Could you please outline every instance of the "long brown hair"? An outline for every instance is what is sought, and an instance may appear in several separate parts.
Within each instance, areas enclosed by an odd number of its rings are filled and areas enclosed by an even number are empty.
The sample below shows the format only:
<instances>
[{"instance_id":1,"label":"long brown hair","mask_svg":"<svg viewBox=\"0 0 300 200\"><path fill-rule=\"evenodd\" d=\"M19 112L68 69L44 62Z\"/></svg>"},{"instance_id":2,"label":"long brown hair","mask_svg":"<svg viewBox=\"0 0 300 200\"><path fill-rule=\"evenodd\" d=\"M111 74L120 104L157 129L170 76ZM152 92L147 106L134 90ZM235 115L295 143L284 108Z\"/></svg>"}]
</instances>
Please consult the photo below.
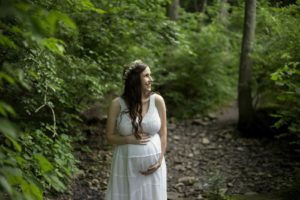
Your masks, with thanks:
<instances>
[{"instance_id":1,"label":"long brown hair","mask_svg":"<svg viewBox=\"0 0 300 200\"><path fill-rule=\"evenodd\" d=\"M131 119L133 130L135 137L139 139L140 138L139 133L142 132L141 121L142 123L142 92L140 75L148 66L140 60L136 60L129 64L125 69L123 75L125 83L124 90L122 97L124 100L128 108L128 112Z\"/></svg>"}]
</instances>

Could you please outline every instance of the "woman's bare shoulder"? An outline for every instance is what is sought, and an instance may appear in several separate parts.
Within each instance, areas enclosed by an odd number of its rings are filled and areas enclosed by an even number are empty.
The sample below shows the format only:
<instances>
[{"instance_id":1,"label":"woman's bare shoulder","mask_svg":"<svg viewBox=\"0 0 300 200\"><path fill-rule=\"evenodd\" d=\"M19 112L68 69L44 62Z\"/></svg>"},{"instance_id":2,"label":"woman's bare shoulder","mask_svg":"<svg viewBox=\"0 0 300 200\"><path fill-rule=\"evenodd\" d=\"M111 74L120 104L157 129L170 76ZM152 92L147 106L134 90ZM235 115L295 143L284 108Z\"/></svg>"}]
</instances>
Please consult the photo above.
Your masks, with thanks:
<instances>
[{"instance_id":1,"label":"woman's bare shoulder","mask_svg":"<svg viewBox=\"0 0 300 200\"><path fill-rule=\"evenodd\" d=\"M118 97L114 98L111 102L110 107L114 109L115 110L119 110L120 108L120 104L119 100L120 102L120 97Z\"/></svg>"},{"instance_id":2,"label":"woman's bare shoulder","mask_svg":"<svg viewBox=\"0 0 300 200\"><path fill-rule=\"evenodd\" d=\"M156 105L158 105L165 104L164 99L160 94L156 93L155 94L155 101Z\"/></svg>"},{"instance_id":3,"label":"woman's bare shoulder","mask_svg":"<svg viewBox=\"0 0 300 200\"><path fill-rule=\"evenodd\" d=\"M114 97L116 98L112 99L112 103L116 103L119 102L120 97Z\"/></svg>"}]
</instances>

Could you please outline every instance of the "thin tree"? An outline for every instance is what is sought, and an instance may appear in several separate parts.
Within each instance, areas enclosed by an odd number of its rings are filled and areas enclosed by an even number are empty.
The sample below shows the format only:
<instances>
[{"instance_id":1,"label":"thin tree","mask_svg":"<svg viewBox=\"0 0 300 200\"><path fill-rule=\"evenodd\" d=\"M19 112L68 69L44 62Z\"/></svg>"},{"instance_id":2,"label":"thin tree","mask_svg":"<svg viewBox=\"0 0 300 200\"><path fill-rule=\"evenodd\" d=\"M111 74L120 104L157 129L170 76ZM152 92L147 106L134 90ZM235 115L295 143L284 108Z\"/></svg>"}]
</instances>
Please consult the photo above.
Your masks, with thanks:
<instances>
[{"instance_id":1,"label":"thin tree","mask_svg":"<svg viewBox=\"0 0 300 200\"><path fill-rule=\"evenodd\" d=\"M172 2L167 5L167 15L170 19L175 21L175 19L176 21L179 15L178 12L179 3L179 0L172 0Z\"/></svg>"},{"instance_id":2,"label":"thin tree","mask_svg":"<svg viewBox=\"0 0 300 200\"><path fill-rule=\"evenodd\" d=\"M195 2L196 6L196 10L203 13L205 12L206 4L207 4L207 0L200 0L198 4L198 1L195 1L196 3Z\"/></svg>"},{"instance_id":3,"label":"thin tree","mask_svg":"<svg viewBox=\"0 0 300 200\"><path fill-rule=\"evenodd\" d=\"M244 27L240 59L239 73L238 92L238 106L239 112L238 129L246 134L250 130L253 123L254 117L254 111L252 103L251 88L251 62L250 53L252 48L252 44L254 39L255 30L256 14L256 0L246 0L245 9Z\"/></svg>"}]
</instances>

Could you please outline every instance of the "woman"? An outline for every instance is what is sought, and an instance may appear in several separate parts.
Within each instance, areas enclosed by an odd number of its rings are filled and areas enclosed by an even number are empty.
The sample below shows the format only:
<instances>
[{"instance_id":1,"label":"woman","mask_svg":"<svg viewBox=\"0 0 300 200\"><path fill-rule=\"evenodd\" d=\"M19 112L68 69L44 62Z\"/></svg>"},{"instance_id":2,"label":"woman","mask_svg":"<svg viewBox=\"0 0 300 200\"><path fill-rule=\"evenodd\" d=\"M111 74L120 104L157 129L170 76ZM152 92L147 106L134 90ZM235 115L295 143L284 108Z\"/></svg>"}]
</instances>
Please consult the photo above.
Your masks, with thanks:
<instances>
[{"instance_id":1,"label":"woman","mask_svg":"<svg viewBox=\"0 0 300 200\"><path fill-rule=\"evenodd\" d=\"M150 68L139 59L129 64L125 70L123 76L125 83L123 95L114 99L111 104L109 111L106 130L108 142L115 145L112 163L111 174L106 195L106 200L167 200L166 173L166 166L164 158L164 153L166 152L167 140L167 129L166 108L163 98L158 94L151 92L151 88L152 80Z\"/></svg>"}]
</instances>

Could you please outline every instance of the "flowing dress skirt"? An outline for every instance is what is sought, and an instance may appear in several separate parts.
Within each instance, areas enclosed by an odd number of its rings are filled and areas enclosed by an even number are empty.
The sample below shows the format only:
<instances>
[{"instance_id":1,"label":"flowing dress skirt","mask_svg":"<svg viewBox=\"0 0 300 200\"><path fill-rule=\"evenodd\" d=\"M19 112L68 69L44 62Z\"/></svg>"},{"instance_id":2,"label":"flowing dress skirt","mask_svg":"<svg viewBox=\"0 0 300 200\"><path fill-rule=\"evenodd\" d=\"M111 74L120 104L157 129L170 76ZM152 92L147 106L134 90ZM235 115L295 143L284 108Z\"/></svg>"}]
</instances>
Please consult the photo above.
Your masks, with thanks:
<instances>
[{"instance_id":1,"label":"flowing dress skirt","mask_svg":"<svg viewBox=\"0 0 300 200\"><path fill-rule=\"evenodd\" d=\"M146 145L133 145L135 144L119 145L115 146L111 170L111 174L106 195L106 200L167 200L166 175L166 166L164 158L160 167L155 172L151 174L146 176L141 174L140 171L146 171L149 167L157 162L160 156L161 150L161 144L159 134L154 134Z\"/></svg>"}]
</instances>

